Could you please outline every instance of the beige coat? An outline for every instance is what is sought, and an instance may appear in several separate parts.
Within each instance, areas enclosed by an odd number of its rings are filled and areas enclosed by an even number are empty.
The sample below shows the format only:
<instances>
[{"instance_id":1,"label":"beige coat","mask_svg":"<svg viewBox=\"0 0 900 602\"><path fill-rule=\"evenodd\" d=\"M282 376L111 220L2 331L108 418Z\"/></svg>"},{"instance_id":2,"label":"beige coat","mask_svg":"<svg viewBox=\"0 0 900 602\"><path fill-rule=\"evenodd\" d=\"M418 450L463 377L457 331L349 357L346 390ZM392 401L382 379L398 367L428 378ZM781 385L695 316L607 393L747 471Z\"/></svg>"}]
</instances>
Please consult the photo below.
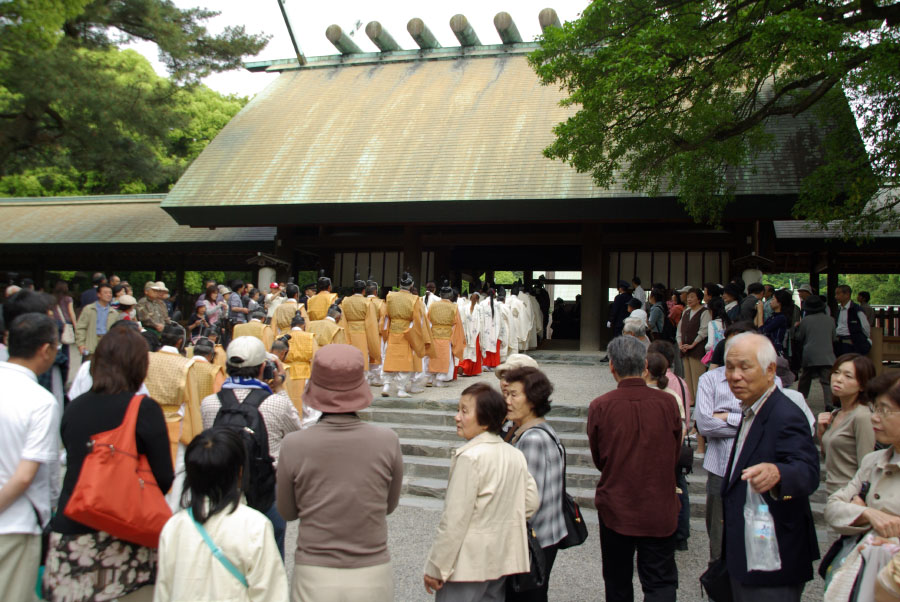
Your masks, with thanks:
<instances>
[{"instance_id":1,"label":"beige coat","mask_svg":"<svg viewBox=\"0 0 900 602\"><path fill-rule=\"evenodd\" d=\"M97 321L97 317L96 302L84 307L76 323L75 327L76 345L85 347L89 353L94 353L99 342L99 339L96 333ZM119 312L110 306L107 318L107 331L119 318Z\"/></svg>"},{"instance_id":2,"label":"beige coat","mask_svg":"<svg viewBox=\"0 0 900 602\"><path fill-rule=\"evenodd\" d=\"M525 520L534 514L540 502L535 481L529 473L524 455L516 448L503 442L499 436L485 432L475 437L454 452L443 512L436 536L425 564L425 574L444 581L488 581L506 575L529 571L529 559Z\"/></svg>"},{"instance_id":3,"label":"beige coat","mask_svg":"<svg viewBox=\"0 0 900 602\"><path fill-rule=\"evenodd\" d=\"M852 535L868 531L871 526L851 526L866 508L852 503L853 497L859 494L864 482L870 482L870 488L866 500L867 506L894 515L900 515L900 465L892 461L894 448L871 452L862 458L859 469L849 483L829 496L824 513L827 525L842 535Z\"/></svg>"}]
</instances>

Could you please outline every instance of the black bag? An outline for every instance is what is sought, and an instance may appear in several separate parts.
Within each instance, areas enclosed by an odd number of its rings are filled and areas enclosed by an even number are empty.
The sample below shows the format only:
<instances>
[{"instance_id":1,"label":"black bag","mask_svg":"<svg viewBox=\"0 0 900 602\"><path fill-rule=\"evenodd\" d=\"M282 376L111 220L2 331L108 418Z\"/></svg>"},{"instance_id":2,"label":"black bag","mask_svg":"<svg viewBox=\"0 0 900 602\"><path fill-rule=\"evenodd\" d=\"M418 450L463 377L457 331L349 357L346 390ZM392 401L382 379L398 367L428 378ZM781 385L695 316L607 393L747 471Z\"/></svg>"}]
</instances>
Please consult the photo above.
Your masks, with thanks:
<instances>
[{"instance_id":1,"label":"black bag","mask_svg":"<svg viewBox=\"0 0 900 602\"><path fill-rule=\"evenodd\" d=\"M676 474L680 471L684 474L688 474L692 472L694 459L693 450L688 433L685 433L676 466ZM683 404L685 397L685 389L681 380L677 380L681 389L682 399ZM686 415L685 422L685 429L687 425L687 413L690 408L685 408Z\"/></svg>"},{"instance_id":2,"label":"black bag","mask_svg":"<svg viewBox=\"0 0 900 602\"><path fill-rule=\"evenodd\" d=\"M702 589L713 602L733 602L733 594L730 579L724 557L721 557L711 564L705 572L699 578Z\"/></svg>"},{"instance_id":3,"label":"black bag","mask_svg":"<svg viewBox=\"0 0 900 602\"><path fill-rule=\"evenodd\" d=\"M558 549L567 549L581 544L588 538L588 530L577 502L566 492L566 470L567 464L565 448L558 439L549 431L539 424L535 427L545 432L554 442L560 452L563 462L562 505L562 512L567 530L567 535L557 543Z\"/></svg>"},{"instance_id":4,"label":"black bag","mask_svg":"<svg viewBox=\"0 0 900 602\"><path fill-rule=\"evenodd\" d=\"M526 524L526 528L528 536L529 558L530 571L525 573L510 575L507 581L508 587L514 592L523 592L543 587L546 580L546 559L543 551L536 537L536 533L530 524Z\"/></svg>"},{"instance_id":5,"label":"black bag","mask_svg":"<svg viewBox=\"0 0 900 602\"><path fill-rule=\"evenodd\" d=\"M243 486L248 505L257 510L264 513L270 509L275 499L275 478L274 461L269 452L267 429L258 407L270 396L267 391L260 389L253 389L243 402L239 402L232 389L223 389L217 395L222 404L212 426L230 428L241 434L247 452L248 466L244 471Z\"/></svg>"}]
</instances>

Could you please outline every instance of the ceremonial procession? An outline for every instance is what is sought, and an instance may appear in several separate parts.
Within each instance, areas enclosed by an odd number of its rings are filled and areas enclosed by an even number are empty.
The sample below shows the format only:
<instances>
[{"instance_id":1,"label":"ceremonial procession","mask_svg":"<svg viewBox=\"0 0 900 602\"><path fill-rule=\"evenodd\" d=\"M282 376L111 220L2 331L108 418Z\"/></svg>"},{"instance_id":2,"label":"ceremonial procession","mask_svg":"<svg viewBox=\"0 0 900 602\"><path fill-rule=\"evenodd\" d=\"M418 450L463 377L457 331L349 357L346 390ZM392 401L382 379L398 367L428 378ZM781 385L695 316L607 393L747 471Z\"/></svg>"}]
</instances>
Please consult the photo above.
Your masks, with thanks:
<instances>
[{"instance_id":1,"label":"ceremonial procession","mask_svg":"<svg viewBox=\"0 0 900 602\"><path fill-rule=\"evenodd\" d=\"M609 0L425 3L166 0L0 1L0 602L544 602L900 602L900 427L900 80L897 3Z\"/></svg>"}]
</instances>

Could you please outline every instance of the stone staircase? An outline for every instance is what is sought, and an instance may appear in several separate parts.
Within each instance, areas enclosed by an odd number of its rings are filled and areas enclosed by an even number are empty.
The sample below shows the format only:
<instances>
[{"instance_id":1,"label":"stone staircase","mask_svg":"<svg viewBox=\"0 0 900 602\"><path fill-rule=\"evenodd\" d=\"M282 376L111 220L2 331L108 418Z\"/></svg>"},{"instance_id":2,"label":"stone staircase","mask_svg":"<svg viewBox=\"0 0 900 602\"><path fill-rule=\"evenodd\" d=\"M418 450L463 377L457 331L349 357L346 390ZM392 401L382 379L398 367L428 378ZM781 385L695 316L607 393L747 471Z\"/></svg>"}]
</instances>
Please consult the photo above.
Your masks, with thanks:
<instances>
[{"instance_id":1,"label":"stone staircase","mask_svg":"<svg viewBox=\"0 0 900 602\"><path fill-rule=\"evenodd\" d=\"M457 435L454 419L457 405L457 400L438 401L417 399L377 398L371 407L359 413L361 418L393 429L399 435L404 461L404 479L402 504L441 509L448 479L451 451L464 443ZM596 522L593 499L600 473L593 465L586 433L587 407L555 406L547 419L560 438L567 451L567 492L573 496L584 511L586 520ZM702 460L694 458L694 471L687 476L689 488L692 518L699 519L705 518L705 495L706 473L702 467ZM812 510L817 525L824 527L823 511L826 499L824 484L811 497ZM824 465L821 472L824 480Z\"/></svg>"}]
</instances>

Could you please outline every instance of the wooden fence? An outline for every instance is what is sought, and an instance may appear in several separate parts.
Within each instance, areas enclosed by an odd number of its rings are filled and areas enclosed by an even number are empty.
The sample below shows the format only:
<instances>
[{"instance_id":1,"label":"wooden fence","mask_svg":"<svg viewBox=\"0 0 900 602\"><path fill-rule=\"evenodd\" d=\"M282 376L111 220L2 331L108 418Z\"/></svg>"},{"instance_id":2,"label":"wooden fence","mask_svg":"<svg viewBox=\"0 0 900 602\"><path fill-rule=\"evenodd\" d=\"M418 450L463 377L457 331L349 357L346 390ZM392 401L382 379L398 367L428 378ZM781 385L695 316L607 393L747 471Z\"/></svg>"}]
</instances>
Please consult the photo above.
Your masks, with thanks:
<instances>
[{"instance_id":1,"label":"wooden fence","mask_svg":"<svg viewBox=\"0 0 900 602\"><path fill-rule=\"evenodd\" d=\"M875 308L875 325L882 327L885 336L888 337L900 336L900 307L896 306L883 306Z\"/></svg>"}]
</instances>

